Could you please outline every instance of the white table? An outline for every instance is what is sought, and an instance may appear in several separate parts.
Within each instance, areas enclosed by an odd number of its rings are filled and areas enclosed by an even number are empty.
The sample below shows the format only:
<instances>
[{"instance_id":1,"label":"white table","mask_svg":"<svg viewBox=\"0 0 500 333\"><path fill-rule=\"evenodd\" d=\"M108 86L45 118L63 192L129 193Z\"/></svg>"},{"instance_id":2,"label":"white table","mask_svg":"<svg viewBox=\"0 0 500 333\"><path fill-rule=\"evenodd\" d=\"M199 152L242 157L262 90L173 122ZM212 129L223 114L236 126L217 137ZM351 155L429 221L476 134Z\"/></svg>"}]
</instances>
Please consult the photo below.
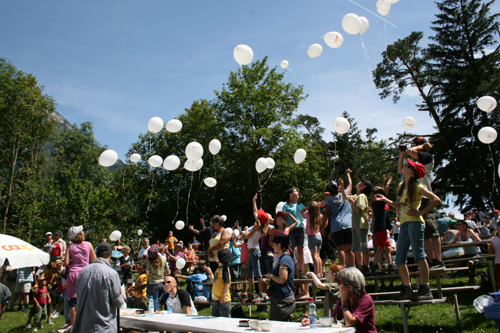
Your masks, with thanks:
<instances>
[{"instance_id":1,"label":"white table","mask_svg":"<svg viewBox=\"0 0 500 333\"><path fill-rule=\"evenodd\" d=\"M123 313L131 312L132 309L123 309L120 316L120 326L123 327L156 331L201 332L208 332L212 333L225 332L229 333L234 332L248 333L254 331L248 327L238 327L240 319L234 318L203 316L191 316L183 314L156 314L151 317L147 315L143 317L131 316ZM310 332L309 326L303 326L298 322L281 322L275 321L272 332L277 333ZM315 332L320 333L352 333L356 331L353 327L334 328L322 327L320 324Z\"/></svg>"}]
</instances>

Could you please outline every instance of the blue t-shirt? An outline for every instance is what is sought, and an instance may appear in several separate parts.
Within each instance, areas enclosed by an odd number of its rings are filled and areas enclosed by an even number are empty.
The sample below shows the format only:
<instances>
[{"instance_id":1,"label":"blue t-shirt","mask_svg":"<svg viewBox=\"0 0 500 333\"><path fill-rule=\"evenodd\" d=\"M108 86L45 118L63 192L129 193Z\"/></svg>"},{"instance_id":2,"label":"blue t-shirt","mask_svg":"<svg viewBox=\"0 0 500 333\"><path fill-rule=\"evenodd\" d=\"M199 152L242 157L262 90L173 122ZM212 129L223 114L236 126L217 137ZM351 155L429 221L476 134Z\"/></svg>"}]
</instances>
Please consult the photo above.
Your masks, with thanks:
<instances>
[{"instance_id":1,"label":"blue t-shirt","mask_svg":"<svg viewBox=\"0 0 500 333\"><path fill-rule=\"evenodd\" d=\"M330 196L326 204L331 208L330 217L330 223L331 233L351 228L352 224L352 219L351 206L347 200L342 200L341 193L336 194L338 195ZM348 193L346 190L346 196Z\"/></svg>"},{"instance_id":2,"label":"blue t-shirt","mask_svg":"<svg viewBox=\"0 0 500 333\"><path fill-rule=\"evenodd\" d=\"M440 217L442 218L437 219L438 227L438 231L440 234L444 234L448 229L449 231L449 226L448 224L451 220L452 219L446 216Z\"/></svg>"},{"instance_id":3,"label":"blue t-shirt","mask_svg":"<svg viewBox=\"0 0 500 333\"><path fill-rule=\"evenodd\" d=\"M195 281L202 282L208 278L206 274L202 273L196 273L198 274L193 274L189 276L187 276L187 279L188 283L192 281Z\"/></svg>"},{"instance_id":4,"label":"blue t-shirt","mask_svg":"<svg viewBox=\"0 0 500 333\"><path fill-rule=\"evenodd\" d=\"M280 264L285 264L288 268L288 277L287 281L283 284L279 284L271 279L271 285L274 291L273 295L277 297L285 297L293 295L295 265L293 260L289 254L285 253L280 258L277 264L272 271L272 275L279 276Z\"/></svg>"},{"instance_id":5,"label":"blue t-shirt","mask_svg":"<svg viewBox=\"0 0 500 333\"><path fill-rule=\"evenodd\" d=\"M302 212L300 211L306 207L301 203L290 203L292 204L285 203L283 206L282 211L284 212L288 212L294 216L297 220L298 222L296 227L294 228L297 229L304 228L303 217L300 212ZM288 215L286 218L286 222L289 226L293 224L294 223L291 218Z\"/></svg>"},{"instance_id":6,"label":"blue t-shirt","mask_svg":"<svg viewBox=\"0 0 500 333\"><path fill-rule=\"evenodd\" d=\"M230 265L234 265L239 264L241 263L240 259L241 255L241 247L234 247L232 239L230 242L229 249L232 252L233 256L233 260L230 264Z\"/></svg>"}]
</instances>

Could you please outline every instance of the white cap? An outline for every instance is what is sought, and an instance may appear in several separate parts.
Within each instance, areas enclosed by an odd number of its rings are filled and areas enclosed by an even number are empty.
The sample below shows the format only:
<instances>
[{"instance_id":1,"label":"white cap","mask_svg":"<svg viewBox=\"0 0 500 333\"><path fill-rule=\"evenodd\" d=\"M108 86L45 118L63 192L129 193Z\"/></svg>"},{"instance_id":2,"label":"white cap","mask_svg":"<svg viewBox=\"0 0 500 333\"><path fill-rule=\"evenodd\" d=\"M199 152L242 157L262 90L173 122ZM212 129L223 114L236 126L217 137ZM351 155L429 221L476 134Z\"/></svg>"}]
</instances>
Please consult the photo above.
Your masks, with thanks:
<instances>
[{"instance_id":1,"label":"white cap","mask_svg":"<svg viewBox=\"0 0 500 333\"><path fill-rule=\"evenodd\" d=\"M52 231L51 233L50 231L46 233L45 236L50 235L52 236Z\"/></svg>"}]
</instances>

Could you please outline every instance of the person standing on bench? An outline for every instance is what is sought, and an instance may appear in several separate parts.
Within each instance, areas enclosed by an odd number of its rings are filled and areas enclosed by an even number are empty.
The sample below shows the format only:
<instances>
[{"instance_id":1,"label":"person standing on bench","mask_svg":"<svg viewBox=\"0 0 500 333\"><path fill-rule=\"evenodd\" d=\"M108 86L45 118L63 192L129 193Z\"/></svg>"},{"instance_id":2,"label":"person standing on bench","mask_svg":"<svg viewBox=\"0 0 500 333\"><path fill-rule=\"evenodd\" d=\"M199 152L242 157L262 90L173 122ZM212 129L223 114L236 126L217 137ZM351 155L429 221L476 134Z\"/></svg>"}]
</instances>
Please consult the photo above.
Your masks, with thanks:
<instances>
[{"instance_id":1,"label":"person standing on bench","mask_svg":"<svg viewBox=\"0 0 500 333\"><path fill-rule=\"evenodd\" d=\"M441 201L438 196L426 189L424 185L418 182L418 179L424 177L426 172L424 165L409 159L404 164L404 157L406 150L400 150L398 165L398 173L404 174L404 181L399 185L398 194L398 202L394 202L384 196L379 194L375 195L375 201L384 201L392 207L401 212L400 231L397 244L396 255L396 264L403 283L402 289L400 293L393 298L396 300L401 300L410 299L415 301L430 300L433 298L429 285L429 267L426 260L426 254L424 250L424 238L425 222L422 216L433 210ZM411 244L415 260L417 261L421 280L421 284L418 292L412 295L411 281L407 265L406 266L407 255ZM430 203L419 211L422 201L422 197L429 199Z\"/></svg>"}]
</instances>

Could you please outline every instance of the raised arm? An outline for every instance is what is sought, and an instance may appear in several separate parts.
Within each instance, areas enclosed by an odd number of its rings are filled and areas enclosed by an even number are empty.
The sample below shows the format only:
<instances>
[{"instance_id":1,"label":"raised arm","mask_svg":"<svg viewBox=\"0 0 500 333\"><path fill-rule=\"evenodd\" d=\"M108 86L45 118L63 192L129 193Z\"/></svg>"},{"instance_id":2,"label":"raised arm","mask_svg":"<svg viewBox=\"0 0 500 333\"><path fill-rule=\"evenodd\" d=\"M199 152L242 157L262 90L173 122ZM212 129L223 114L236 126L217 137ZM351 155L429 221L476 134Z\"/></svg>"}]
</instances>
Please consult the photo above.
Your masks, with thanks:
<instances>
[{"instance_id":1,"label":"raised arm","mask_svg":"<svg viewBox=\"0 0 500 333\"><path fill-rule=\"evenodd\" d=\"M188 225L188 229L194 233L198 235L200 234L200 231L197 230L192 227L194 226Z\"/></svg>"},{"instance_id":2,"label":"raised arm","mask_svg":"<svg viewBox=\"0 0 500 333\"><path fill-rule=\"evenodd\" d=\"M257 201L258 193L256 193L253 198L252 202L253 212L254 220L258 220L258 216Z\"/></svg>"},{"instance_id":3,"label":"raised arm","mask_svg":"<svg viewBox=\"0 0 500 333\"><path fill-rule=\"evenodd\" d=\"M287 212L285 214L292 219L293 223L289 226L284 229L287 230L289 232L295 228L298 223L298 221L291 213Z\"/></svg>"},{"instance_id":4,"label":"raised arm","mask_svg":"<svg viewBox=\"0 0 500 333\"><path fill-rule=\"evenodd\" d=\"M347 196L345 192L344 183L343 179L341 177L338 181L339 187L342 197L343 200L347 200Z\"/></svg>"},{"instance_id":5,"label":"raised arm","mask_svg":"<svg viewBox=\"0 0 500 333\"><path fill-rule=\"evenodd\" d=\"M380 194L376 194L374 197L374 201L382 201L386 203L390 206L396 209L396 210L400 210L401 208L401 207L400 203L396 202L395 202Z\"/></svg>"},{"instance_id":6,"label":"raised arm","mask_svg":"<svg viewBox=\"0 0 500 333\"><path fill-rule=\"evenodd\" d=\"M352 182L351 175L352 171L351 169L347 169L346 171L347 179L348 183L346 189L349 195L352 194Z\"/></svg>"},{"instance_id":7,"label":"raised arm","mask_svg":"<svg viewBox=\"0 0 500 333\"><path fill-rule=\"evenodd\" d=\"M398 162L398 174L404 174L404 169L403 171L404 165L404 159L405 151L400 151Z\"/></svg>"}]
</instances>

